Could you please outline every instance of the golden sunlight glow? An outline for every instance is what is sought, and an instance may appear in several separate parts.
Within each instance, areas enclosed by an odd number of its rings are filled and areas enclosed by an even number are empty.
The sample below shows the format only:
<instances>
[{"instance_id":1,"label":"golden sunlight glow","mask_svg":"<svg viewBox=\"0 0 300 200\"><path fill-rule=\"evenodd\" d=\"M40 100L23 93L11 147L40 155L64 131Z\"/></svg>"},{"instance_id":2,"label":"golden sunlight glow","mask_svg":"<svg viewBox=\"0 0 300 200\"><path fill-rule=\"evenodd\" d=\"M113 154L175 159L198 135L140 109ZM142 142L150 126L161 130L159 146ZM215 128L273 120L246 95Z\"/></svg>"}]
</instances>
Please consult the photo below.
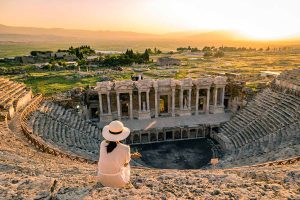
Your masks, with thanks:
<instances>
[{"instance_id":1,"label":"golden sunlight glow","mask_svg":"<svg viewBox=\"0 0 300 200\"><path fill-rule=\"evenodd\" d=\"M25 0L0 0L0 24L20 26L43 27L53 27L79 29L106 30L132 31L154 33L164 33L182 31L223 30L232 30L254 39L278 39L291 36L295 36L300 33L300 12L297 11L300 6L300 1L296 0L191 0L109 0L87 0L83 1L79 0Z\"/></svg>"}]
</instances>

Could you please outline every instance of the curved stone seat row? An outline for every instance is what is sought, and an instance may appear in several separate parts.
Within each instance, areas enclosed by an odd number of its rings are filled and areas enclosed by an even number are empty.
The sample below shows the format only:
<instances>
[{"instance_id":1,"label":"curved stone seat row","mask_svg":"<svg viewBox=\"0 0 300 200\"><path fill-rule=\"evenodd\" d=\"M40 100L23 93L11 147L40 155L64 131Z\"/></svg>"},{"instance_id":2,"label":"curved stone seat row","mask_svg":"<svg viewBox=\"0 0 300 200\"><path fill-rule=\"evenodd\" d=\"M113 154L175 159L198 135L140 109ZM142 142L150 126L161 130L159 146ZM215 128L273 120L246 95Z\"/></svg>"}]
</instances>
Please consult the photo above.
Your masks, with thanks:
<instances>
[{"instance_id":1,"label":"curved stone seat row","mask_svg":"<svg viewBox=\"0 0 300 200\"><path fill-rule=\"evenodd\" d=\"M101 137L100 130L96 127L85 121L79 116L64 108L52 102L44 102L40 108L34 113L32 121L33 121L33 133L39 136L45 140L49 143L60 147L66 152L71 152L86 158L93 160L97 159L99 151L99 144L101 141Z\"/></svg>"},{"instance_id":2,"label":"curved stone seat row","mask_svg":"<svg viewBox=\"0 0 300 200\"><path fill-rule=\"evenodd\" d=\"M94 138L100 140L101 138L100 130L95 126L81 118L81 117L69 109L66 109L59 105L52 102L44 102L42 106L38 109L38 111L54 119L66 124L71 127L78 130L84 134L88 134L89 136Z\"/></svg>"},{"instance_id":3,"label":"curved stone seat row","mask_svg":"<svg viewBox=\"0 0 300 200\"><path fill-rule=\"evenodd\" d=\"M32 97L32 93L30 89L26 88L26 87L23 83L19 83L11 81L8 79L4 78L0 78L0 107L8 111L8 117L9 119L13 117L16 111L20 110L30 101Z\"/></svg>"},{"instance_id":4,"label":"curved stone seat row","mask_svg":"<svg viewBox=\"0 0 300 200\"><path fill-rule=\"evenodd\" d=\"M298 122L299 123L294 123L284 127L270 134L266 135L258 140L252 143L249 143L240 148L234 150L233 152L235 156L235 160L243 159L247 157L250 157L262 155L265 153L278 150L282 148L288 147L292 147L294 145L298 145L300 140L300 123Z\"/></svg>"},{"instance_id":5,"label":"curved stone seat row","mask_svg":"<svg viewBox=\"0 0 300 200\"><path fill-rule=\"evenodd\" d=\"M300 100L299 96L284 93L275 89L267 88L256 96L247 106L233 117L230 121L225 123L221 128L219 134L223 135L228 138L231 144L226 147L227 150L244 156L253 151L255 151L260 148L254 146L260 146L270 141L272 135L276 135L277 140L272 143L281 143L281 141L287 141L293 138L287 137L289 135L282 132L289 132L297 138L300 134L299 122L300 120ZM221 136L220 139L225 137ZM295 134L299 134L296 137Z\"/></svg>"}]
</instances>

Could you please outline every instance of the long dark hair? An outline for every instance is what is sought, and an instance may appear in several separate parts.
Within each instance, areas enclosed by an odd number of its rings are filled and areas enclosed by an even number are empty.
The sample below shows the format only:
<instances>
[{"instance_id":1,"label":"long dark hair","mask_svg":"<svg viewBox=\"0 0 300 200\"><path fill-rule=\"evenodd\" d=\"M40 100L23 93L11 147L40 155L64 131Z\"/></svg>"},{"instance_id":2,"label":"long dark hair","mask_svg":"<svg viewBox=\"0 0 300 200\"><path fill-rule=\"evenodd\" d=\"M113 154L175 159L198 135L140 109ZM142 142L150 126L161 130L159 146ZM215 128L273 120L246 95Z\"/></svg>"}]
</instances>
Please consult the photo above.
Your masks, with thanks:
<instances>
[{"instance_id":1,"label":"long dark hair","mask_svg":"<svg viewBox=\"0 0 300 200\"><path fill-rule=\"evenodd\" d=\"M107 141L108 143L107 147L106 145L107 151L107 153L109 153L113 151L116 147L117 146L117 142L109 141Z\"/></svg>"}]
</instances>

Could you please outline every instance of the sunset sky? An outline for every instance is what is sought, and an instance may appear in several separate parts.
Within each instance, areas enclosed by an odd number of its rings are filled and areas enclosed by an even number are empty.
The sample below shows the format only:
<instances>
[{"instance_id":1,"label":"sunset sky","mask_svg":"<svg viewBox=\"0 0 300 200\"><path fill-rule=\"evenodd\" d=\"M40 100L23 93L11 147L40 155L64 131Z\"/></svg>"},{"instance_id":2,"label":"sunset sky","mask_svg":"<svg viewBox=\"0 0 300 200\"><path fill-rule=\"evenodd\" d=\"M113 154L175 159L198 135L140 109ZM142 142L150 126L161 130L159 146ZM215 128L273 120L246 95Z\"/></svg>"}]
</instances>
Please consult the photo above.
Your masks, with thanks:
<instances>
[{"instance_id":1,"label":"sunset sky","mask_svg":"<svg viewBox=\"0 0 300 200\"><path fill-rule=\"evenodd\" d=\"M193 0L0 0L0 24L16 26L49 27L75 29L102 30L131 31L149 33L164 33L182 31L223 30L230 30L235 31L255 39L277 39L292 36L300 35L300 0Z\"/></svg>"}]
</instances>

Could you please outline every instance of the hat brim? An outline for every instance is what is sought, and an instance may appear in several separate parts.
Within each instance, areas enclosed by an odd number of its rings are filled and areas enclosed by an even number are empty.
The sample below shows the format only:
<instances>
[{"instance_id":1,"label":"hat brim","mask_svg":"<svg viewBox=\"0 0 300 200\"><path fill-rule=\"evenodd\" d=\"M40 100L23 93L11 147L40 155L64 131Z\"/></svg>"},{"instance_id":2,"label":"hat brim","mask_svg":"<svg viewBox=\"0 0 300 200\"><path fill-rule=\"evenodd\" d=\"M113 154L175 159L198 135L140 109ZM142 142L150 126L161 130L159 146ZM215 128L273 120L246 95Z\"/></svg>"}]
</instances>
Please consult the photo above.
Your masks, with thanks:
<instances>
[{"instance_id":1,"label":"hat brim","mask_svg":"<svg viewBox=\"0 0 300 200\"><path fill-rule=\"evenodd\" d=\"M111 141L121 141L127 138L130 134L130 129L126 127L123 127L123 131L121 133L117 134L111 134L109 131L109 126L108 125L104 126L104 127L102 131L102 135L106 140Z\"/></svg>"}]
</instances>

